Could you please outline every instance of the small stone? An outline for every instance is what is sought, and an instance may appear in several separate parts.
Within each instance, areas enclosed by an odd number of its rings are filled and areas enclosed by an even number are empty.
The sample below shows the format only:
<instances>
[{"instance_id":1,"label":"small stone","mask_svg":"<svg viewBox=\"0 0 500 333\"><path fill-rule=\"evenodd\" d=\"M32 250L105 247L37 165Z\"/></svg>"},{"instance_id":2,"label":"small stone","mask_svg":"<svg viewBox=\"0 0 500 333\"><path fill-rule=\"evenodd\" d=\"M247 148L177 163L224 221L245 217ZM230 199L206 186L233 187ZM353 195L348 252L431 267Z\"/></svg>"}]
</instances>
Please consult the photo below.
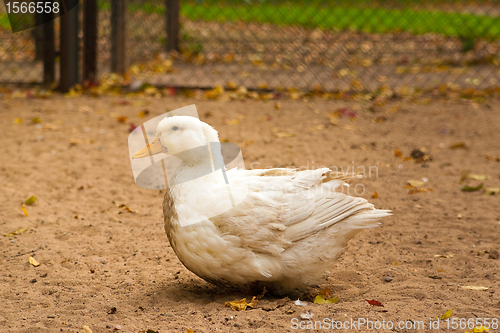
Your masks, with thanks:
<instances>
[{"instance_id":1,"label":"small stone","mask_svg":"<svg viewBox=\"0 0 500 333\"><path fill-rule=\"evenodd\" d=\"M393 280L392 277L388 276L386 277L385 278L385 282L391 282Z\"/></svg>"},{"instance_id":2,"label":"small stone","mask_svg":"<svg viewBox=\"0 0 500 333\"><path fill-rule=\"evenodd\" d=\"M122 329L120 325L116 325L114 328L114 330L121 330Z\"/></svg>"},{"instance_id":3,"label":"small stone","mask_svg":"<svg viewBox=\"0 0 500 333\"><path fill-rule=\"evenodd\" d=\"M30 283L36 283L37 281L37 279L35 278L31 280L30 279Z\"/></svg>"},{"instance_id":4,"label":"small stone","mask_svg":"<svg viewBox=\"0 0 500 333\"><path fill-rule=\"evenodd\" d=\"M410 154L410 156L414 159L419 159L423 157L424 157L425 154L419 149L414 149Z\"/></svg>"},{"instance_id":5,"label":"small stone","mask_svg":"<svg viewBox=\"0 0 500 333\"><path fill-rule=\"evenodd\" d=\"M493 250L489 252L488 258L491 259L498 259L500 258L500 254L497 250Z\"/></svg>"},{"instance_id":6,"label":"small stone","mask_svg":"<svg viewBox=\"0 0 500 333\"><path fill-rule=\"evenodd\" d=\"M424 163L420 165L422 166L420 167L424 168L428 168L431 166L428 164Z\"/></svg>"}]
</instances>

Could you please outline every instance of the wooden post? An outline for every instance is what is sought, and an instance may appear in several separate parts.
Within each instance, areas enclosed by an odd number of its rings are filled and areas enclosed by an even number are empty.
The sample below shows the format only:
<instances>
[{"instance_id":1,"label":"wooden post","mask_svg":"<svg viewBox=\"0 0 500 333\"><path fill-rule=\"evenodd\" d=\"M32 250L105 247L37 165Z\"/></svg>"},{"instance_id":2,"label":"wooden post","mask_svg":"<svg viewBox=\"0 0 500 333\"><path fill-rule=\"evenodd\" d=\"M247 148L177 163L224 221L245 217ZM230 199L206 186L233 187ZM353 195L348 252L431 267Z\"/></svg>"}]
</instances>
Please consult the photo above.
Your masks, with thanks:
<instances>
[{"instance_id":1,"label":"wooden post","mask_svg":"<svg viewBox=\"0 0 500 333\"><path fill-rule=\"evenodd\" d=\"M68 11L60 17L61 26L60 31L60 90L63 92L68 92L70 88L79 82L78 77L79 68L78 55L78 48L79 44L78 33L78 4L75 7Z\"/></svg>"},{"instance_id":2,"label":"wooden post","mask_svg":"<svg viewBox=\"0 0 500 333\"><path fill-rule=\"evenodd\" d=\"M125 54L126 24L126 16L127 0L111 0L111 63L111 71L115 73L124 74L126 66L125 61Z\"/></svg>"},{"instance_id":3,"label":"wooden post","mask_svg":"<svg viewBox=\"0 0 500 333\"><path fill-rule=\"evenodd\" d=\"M179 21L180 11L180 0L166 0L167 18L167 52L174 51L179 51L179 39L180 25Z\"/></svg>"},{"instance_id":4,"label":"wooden post","mask_svg":"<svg viewBox=\"0 0 500 333\"><path fill-rule=\"evenodd\" d=\"M42 24L43 20L43 13L35 13L35 28L32 30L33 36L35 40L35 60L43 60L43 28Z\"/></svg>"},{"instance_id":5,"label":"wooden post","mask_svg":"<svg viewBox=\"0 0 500 333\"><path fill-rule=\"evenodd\" d=\"M83 81L87 81L91 83L96 80L97 76L97 4L97 0L85 0L83 3Z\"/></svg>"},{"instance_id":6,"label":"wooden post","mask_svg":"<svg viewBox=\"0 0 500 333\"><path fill-rule=\"evenodd\" d=\"M52 19L53 15L52 12L47 13L43 12L45 22L42 26L43 36L42 50L43 56L43 84L48 86L52 85L55 81L55 51L54 28L54 22Z\"/></svg>"}]
</instances>

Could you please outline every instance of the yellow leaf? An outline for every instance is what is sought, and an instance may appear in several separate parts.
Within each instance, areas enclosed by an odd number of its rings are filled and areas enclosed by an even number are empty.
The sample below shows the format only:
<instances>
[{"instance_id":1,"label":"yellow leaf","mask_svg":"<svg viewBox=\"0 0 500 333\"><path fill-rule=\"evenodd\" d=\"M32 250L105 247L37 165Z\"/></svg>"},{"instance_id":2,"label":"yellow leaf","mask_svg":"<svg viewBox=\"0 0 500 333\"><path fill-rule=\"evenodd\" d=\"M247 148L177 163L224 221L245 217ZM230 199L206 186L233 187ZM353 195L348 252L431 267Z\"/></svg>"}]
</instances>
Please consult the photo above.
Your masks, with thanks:
<instances>
[{"instance_id":1,"label":"yellow leaf","mask_svg":"<svg viewBox=\"0 0 500 333\"><path fill-rule=\"evenodd\" d=\"M83 332L86 333L92 333L92 330L88 327L90 326L84 325L82 328Z\"/></svg>"},{"instance_id":2,"label":"yellow leaf","mask_svg":"<svg viewBox=\"0 0 500 333\"><path fill-rule=\"evenodd\" d=\"M489 179L490 179L490 177L486 175L473 174L469 174L467 178L470 179L474 180L483 181Z\"/></svg>"},{"instance_id":3,"label":"yellow leaf","mask_svg":"<svg viewBox=\"0 0 500 333\"><path fill-rule=\"evenodd\" d=\"M38 261L31 256L30 255L28 262L35 267L37 267L41 265Z\"/></svg>"},{"instance_id":4,"label":"yellow leaf","mask_svg":"<svg viewBox=\"0 0 500 333\"><path fill-rule=\"evenodd\" d=\"M187 329L186 333L194 333L194 331L190 329Z\"/></svg>"},{"instance_id":5,"label":"yellow leaf","mask_svg":"<svg viewBox=\"0 0 500 333\"><path fill-rule=\"evenodd\" d=\"M6 237L12 237L12 236L20 234L25 232L30 228L20 228L12 232L5 234L3 235Z\"/></svg>"},{"instance_id":6,"label":"yellow leaf","mask_svg":"<svg viewBox=\"0 0 500 333\"><path fill-rule=\"evenodd\" d=\"M248 306L253 307L255 307L258 301L256 297L254 296L251 301L252 302L248 303L246 302L246 298L241 299L243 300L230 302L225 302L225 306L227 307L231 307L231 309L237 311L241 311L245 310Z\"/></svg>"},{"instance_id":7,"label":"yellow leaf","mask_svg":"<svg viewBox=\"0 0 500 333\"><path fill-rule=\"evenodd\" d=\"M13 122L15 123L13 124L22 124L22 119L20 117L16 117L18 118L15 118Z\"/></svg>"},{"instance_id":8,"label":"yellow leaf","mask_svg":"<svg viewBox=\"0 0 500 333\"><path fill-rule=\"evenodd\" d=\"M453 308L451 308L451 309L445 312L442 316L437 318L438 319L443 320L449 318L451 316Z\"/></svg>"},{"instance_id":9,"label":"yellow leaf","mask_svg":"<svg viewBox=\"0 0 500 333\"><path fill-rule=\"evenodd\" d=\"M478 286L461 286L462 289L471 290L473 290L482 291L490 289L488 287Z\"/></svg>"},{"instance_id":10,"label":"yellow leaf","mask_svg":"<svg viewBox=\"0 0 500 333\"><path fill-rule=\"evenodd\" d=\"M25 207L25 204L22 204L21 207L22 210L26 217L27 215L28 217L28 213Z\"/></svg>"},{"instance_id":11,"label":"yellow leaf","mask_svg":"<svg viewBox=\"0 0 500 333\"><path fill-rule=\"evenodd\" d=\"M454 254L450 254L448 255L434 255L434 257L439 258L452 258L456 255Z\"/></svg>"},{"instance_id":12,"label":"yellow leaf","mask_svg":"<svg viewBox=\"0 0 500 333\"><path fill-rule=\"evenodd\" d=\"M379 196L377 192L378 191L374 191L374 192L371 198L379 198Z\"/></svg>"},{"instance_id":13,"label":"yellow leaf","mask_svg":"<svg viewBox=\"0 0 500 333\"><path fill-rule=\"evenodd\" d=\"M479 326L481 327L474 327L473 331L472 329L471 332L472 333L479 333L489 331L489 329L483 326Z\"/></svg>"},{"instance_id":14,"label":"yellow leaf","mask_svg":"<svg viewBox=\"0 0 500 333\"><path fill-rule=\"evenodd\" d=\"M339 300L339 298L338 297L334 297L329 299L324 299L322 295L317 295L314 300L314 303L319 304L334 304L338 302Z\"/></svg>"},{"instance_id":15,"label":"yellow leaf","mask_svg":"<svg viewBox=\"0 0 500 333\"><path fill-rule=\"evenodd\" d=\"M415 187L421 187L425 185L426 183L426 182L418 180L408 180L407 182L410 186Z\"/></svg>"},{"instance_id":16,"label":"yellow leaf","mask_svg":"<svg viewBox=\"0 0 500 333\"><path fill-rule=\"evenodd\" d=\"M35 196L32 196L26 200L25 203L27 205L31 205L35 203L37 199Z\"/></svg>"},{"instance_id":17,"label":"yellow leaf","mask_svg":"<svg viewBox=\"0 0 500 333\"><path fill-rule=\"evenodd\" d=\"M38 124L41 123L41 119L37 117L36 117L32 119L32 123Z\"/></svg>"},{"instance_id":18,"label":"yellow leaf","mask_svg":"<svg viewBox=\"0 0 500 333\"><path fill-rule=\"evenodd\" d=\"M402 152L400 150L396 149L395 148L394 153L395 157L402 158Z\"/></svg>"},{"instance_id":19,"label":"yellow leaf","mask_svg":"<svg viewBox=\"0 0 500 333\"><path fill-rule=\"evenodd\" d=\"M496 187L496 188L491 187L493 188L486 188L483 194L486 195L492 195L499 194L500 192L500 188Z\"/></svg>"},{"instance_id":20,"label":"yellow leaf","mask_svg":"<svg viewBox=\"0 0 500 333\"><path fill-rule=\"evenodd\" d=\"M280 104L282 103L276 102L274 106L275 109L281 109L282 105Z\"/></svg>"}]
</instances>

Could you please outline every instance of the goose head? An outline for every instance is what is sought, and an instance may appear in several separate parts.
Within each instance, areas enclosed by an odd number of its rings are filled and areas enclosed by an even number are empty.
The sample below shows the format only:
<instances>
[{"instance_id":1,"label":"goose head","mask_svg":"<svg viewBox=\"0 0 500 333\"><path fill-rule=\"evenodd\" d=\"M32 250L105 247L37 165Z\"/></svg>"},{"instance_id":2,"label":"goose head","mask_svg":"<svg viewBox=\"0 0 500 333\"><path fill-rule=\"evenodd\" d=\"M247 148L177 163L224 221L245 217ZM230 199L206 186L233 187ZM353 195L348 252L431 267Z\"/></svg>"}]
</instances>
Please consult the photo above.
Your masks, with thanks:
<instances>
[{"instance_id":1,"label":"goose head","mask_svg":"<svg viewBox=\"0 0 500 333\"><path fill-rule=\"evenodd\" d=\"M219 142L218 133L214 128L194 117L188 116L173 116L162 119L159 123L157 127L156 137L145 147L137 152L131 157L135 159L163 153L170 155L176 155L185 162L194 162L203 156L198 157L194 148L205 146L210 142Z\"/></svg>"}]
</instances>

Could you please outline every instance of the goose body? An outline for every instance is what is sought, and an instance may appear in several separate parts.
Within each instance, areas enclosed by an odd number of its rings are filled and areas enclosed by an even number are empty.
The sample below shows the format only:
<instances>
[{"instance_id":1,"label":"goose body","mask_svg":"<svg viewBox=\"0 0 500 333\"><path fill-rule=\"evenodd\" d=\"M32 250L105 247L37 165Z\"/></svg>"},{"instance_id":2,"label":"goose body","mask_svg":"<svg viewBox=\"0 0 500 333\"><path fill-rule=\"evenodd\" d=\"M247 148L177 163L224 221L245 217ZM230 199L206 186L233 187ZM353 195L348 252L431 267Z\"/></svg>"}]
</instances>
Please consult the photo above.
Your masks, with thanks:
<instances>
[{"instance_id":1,"label":"goose body","mask_svg":"<svg viewBox=\"0 0 500 333\"><path fill-rule=\"evenodd\" d=\"M318 282L326 270L332 267L334 261L342 252L347 241L363 229L379 226L378 219L390 215L389 211L377 209L363 198L349 196L334 190L346 184L340 177L327 168L300 171L292 169L279 168L260 170L231 169L226 171L216 170L207 174L208 154L195 154L190 152L209 142L219 142L217 132L210 126L193 117L176 116L163 119L158 126L156 139L152 141L147 152L145 148L133 156L137 158L160 152L175 154L182 160L182 164L170 178L163 205L165 229L172 248L185 267L203 279L213 284L246 290L250 287L265 286L271 291L280 294L300 291ZM218 155L221 151L212 151L211 155ZM234 204L228 209L228 201ZM230 192L227 184L231 184Z\"/></svg>"}]
</instances>

